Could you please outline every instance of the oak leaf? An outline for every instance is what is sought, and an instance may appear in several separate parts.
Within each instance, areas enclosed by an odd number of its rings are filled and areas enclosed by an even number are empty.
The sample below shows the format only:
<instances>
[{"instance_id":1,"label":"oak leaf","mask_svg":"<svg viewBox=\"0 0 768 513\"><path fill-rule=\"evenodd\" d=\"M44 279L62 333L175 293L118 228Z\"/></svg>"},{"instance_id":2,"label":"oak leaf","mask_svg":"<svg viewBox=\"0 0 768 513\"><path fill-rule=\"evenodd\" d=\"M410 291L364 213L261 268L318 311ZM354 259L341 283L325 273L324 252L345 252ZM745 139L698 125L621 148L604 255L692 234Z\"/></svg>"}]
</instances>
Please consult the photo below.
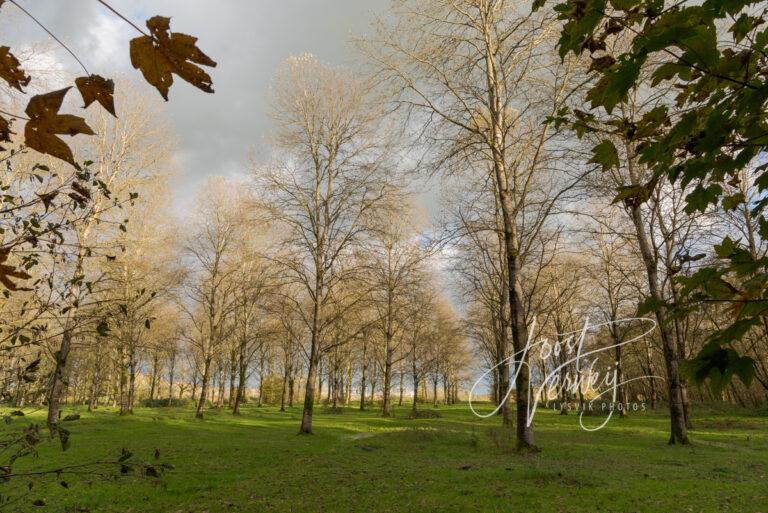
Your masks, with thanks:
<instances>
[{"instance_id":1,"label":"oak leaf","mask_svg":"<svg viewBox=\"0 0 768 513\"><path fill-rule=\"evenodd\" d=\"M23 88L28 85L31 79L21 68L18 60L10 51L9 46L2 46L0 49L0 76L12 87L24 93Z\"/></svg>"},{"instance_id":2,"label":"oak leaf","mask_svg":"<svg viewBox=\"0 0 768 513\"><path fill-rule=\"evenodd\" d=\"M163 98L167 101L169 88L173 83L173 74L177 75L194 86L208 93L213 93L211 77L197 64L213 67L217 64L196 46L197 38L189 35L170 31L170 18L160 16L156 16L147 20L146 24L152 36L140 36L130 41L130 56L133 67L141 71L145 79L159 91Z\"/></svg>"},{"instance_id":3,"label":"oak leaf","mask_svg":"<svg viewBox=\"0 0 768 513\"><path fill-rule=\"evenodd\" d=\"M55 134L66 134L72 136L79 134L94 135L92 129L88 126L83 118L72 115L58 113L64 98L70 87L32 97L25 111L30 118L25 127L25 143L28 147L63 160L75 166L74 158L69 146Z\"/></svg>"},{"instance_id":4,"label":"oak leaf","mask_svg":"<svg viewBox=\"0 0 768 513\"><path fill-rule=\"evenodd\" d=\"M115 112L114 101L114 81L110 79L106 79L100 75L81 76L75 80L75 84L83 99L84 103L83 108L87 108L95 101L102 105L102 107L115 117L117 117Z\"/></svg>"},{"instance_id":5,"label":"oak leaf","mask_svg":"<svg viewBox=\"0 0 768 513\"><path fill-rule=\"evenodd\" d=\"M9 291L25 290L29 290L31 289L20 288L9 278L14 278L23 280L30 279L31 275L22 270L18 270L13 266L3 264L7 259L9 251L7 249L3 250L0 250L0 283L6 287Z\"/></svg>"}]
</instances>

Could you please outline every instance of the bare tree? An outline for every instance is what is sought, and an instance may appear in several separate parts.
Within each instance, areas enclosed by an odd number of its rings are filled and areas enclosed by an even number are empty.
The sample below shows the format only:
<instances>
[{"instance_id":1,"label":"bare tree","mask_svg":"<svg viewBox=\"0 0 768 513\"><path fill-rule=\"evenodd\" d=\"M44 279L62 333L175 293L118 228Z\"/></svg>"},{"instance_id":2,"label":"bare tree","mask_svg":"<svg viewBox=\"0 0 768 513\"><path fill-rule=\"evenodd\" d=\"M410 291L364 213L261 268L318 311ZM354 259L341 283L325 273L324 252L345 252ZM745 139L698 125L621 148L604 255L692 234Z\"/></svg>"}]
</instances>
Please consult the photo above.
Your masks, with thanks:
<instances>
[{"instance_id":1,"label":"bare tree","mask_svg":"<svg viewBox=\"0 0 768 513\"><path fill-rule=\"evenodd\" d=\"M274 115L277 125L274 145L284 156L278 164L260 173L258 178L265 194L264 201L284 238L277 260L284 270L285 280L301 285L308 301L296 303L310 334L304 408L300 432L312 433L312 418L319 359L330 343L324 336L340 312L329 315L330 306L345 303L336 293L355 271L353 259L349 258L354 247L360 242L370 216L387 193L386 172L388 149L379 130L380 113L369 97L369 87L348 73L326 67L310 56L290 57L278 73L275 83Z\"/></svg>"},{"instance_id":2,"label":"bare tree","mask_svg":"<svg viewBox=\"0 0 768 513\"><path fill-rule=\"evenodd\" d=\"M239 267L236 249L245 226L240 209L243 204L231 198L236 186L220 178L211 178L201 198L201 208L196 226L185 248L192 270L180 302L192 327L186 337L196 351L199 359L201 377L200 391L195 414L197 418L202 418L212 374L212 363L232 329L232 315L238 305L235 290L238 284L236 278Z\"/></svg>"},{"instance_id":3,"label":"bare tree","mask_svg":"<svg viewBox=\"0 0 768 513\"><path fill-rule=\"evenodd\" d=\"M370 285L370 292L377 319L376 325L381 333L383 344L379 365L383 372L383 394L382 415L388 418L391 414L391 392L393 369L400 362L406 358L407 352L402 349L405 342L404 331L409 328L409 319L418 312L419 305L414 305L411 296L412 291L422 285L426 277L424 272L426 263L430 250L421 239L406 208L401 205L402 213L394 218L390 215L375 221L371 236L366 248L366 268L365 279Z\"/></svg>"},{"instance_id":4,"label":"bare tree","mask_svg":"<svg viewBox=\"0 0 768 513\"><path fill-rule=\"evenodd\" d=\"M570 178L560 159L562 152L552 145L557 134L545 120L560 111L568 96L575 67L571 61L562 62L553 53L555 26L547 15L531 13L528 4L501 0L429 1L402 0L394 3L396 19L391 25L379 24L377 37L365 46L378 67L380 76L396 86L396 101L418 127L419 141L428 148L428 169L452 173L473 170L491 178L490 194L497 198L501 216L512 344L515 357L515 381L517 409L517 443L520 450L536 450L528 401L529 375L522 272L528 247L537 237L556 205L572 188L576 179ZM499 361L500 373L507 374L506 361Z\"/></svg>"}]
</instances>

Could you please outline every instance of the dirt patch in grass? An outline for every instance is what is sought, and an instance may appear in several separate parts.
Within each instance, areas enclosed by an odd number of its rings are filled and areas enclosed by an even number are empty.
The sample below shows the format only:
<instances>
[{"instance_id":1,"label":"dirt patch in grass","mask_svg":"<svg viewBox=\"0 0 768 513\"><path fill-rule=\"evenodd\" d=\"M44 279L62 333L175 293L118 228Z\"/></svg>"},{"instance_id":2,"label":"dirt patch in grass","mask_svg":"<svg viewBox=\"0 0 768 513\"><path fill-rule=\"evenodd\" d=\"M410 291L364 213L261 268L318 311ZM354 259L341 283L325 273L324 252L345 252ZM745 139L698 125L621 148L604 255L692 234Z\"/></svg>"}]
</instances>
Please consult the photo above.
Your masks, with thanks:
<instances>
[{"instance_id":1,"label":"dirt patch in grass","mask_svg":"<svg viewBox=\"0 0 768 513\"><path fill-rule=\"evenodd\" d=\"M767 426L763 423L753 422L746 420L726 419L701 420L695 424L694 428L712 429L720 431L728 431L736 429L743 430L765 430Z\"/></svg>"}]
</instances>

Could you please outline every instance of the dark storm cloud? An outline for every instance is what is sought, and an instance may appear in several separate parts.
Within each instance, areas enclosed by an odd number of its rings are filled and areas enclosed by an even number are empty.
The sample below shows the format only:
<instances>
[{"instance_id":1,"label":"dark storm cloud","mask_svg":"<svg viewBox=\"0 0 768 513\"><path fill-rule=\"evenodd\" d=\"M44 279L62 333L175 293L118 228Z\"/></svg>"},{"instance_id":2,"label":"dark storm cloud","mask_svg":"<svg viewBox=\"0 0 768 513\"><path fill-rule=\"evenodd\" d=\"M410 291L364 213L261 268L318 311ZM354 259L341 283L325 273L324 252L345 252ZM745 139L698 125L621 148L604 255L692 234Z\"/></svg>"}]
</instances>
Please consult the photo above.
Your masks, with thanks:
<instances>
[{"instance_id":1,"label":"dark storm cloud","mask_svg":"<svg viewBox=\"0 0 768 513\"><path fill-rule=\"evenodd\" d=\"M179 140L177 162L182 172L177 185L177 196L183 200L190 197L207 175L230 175L246 171L248 151L254 150L257 156L265 152L264 141L270 130L269 112L270 92L269 88L275 69L288 55L309 52L326 62L336 65L355 65L358 58L350 39L365 33L375 13L385 9L388 0L155 0L109 0L109 4L143 28L145 19L156 14L172 16L171 29L199 37L199 47L219 63L212 73L216 94L204 94L178 79L171 90L167 111ZM135 31L94 0L17 0L79 55L91 72L111 76L121 73L139 75L131 69L128 54L128 40L136 35ZM13 45L33 44L45 40L46 36L32 21L19 14L13 5L6 3L0 13L0 31ZM67 70L79 73L77 63L63 51L55 51L56 61Z\"/></svg>"}]
</instances>

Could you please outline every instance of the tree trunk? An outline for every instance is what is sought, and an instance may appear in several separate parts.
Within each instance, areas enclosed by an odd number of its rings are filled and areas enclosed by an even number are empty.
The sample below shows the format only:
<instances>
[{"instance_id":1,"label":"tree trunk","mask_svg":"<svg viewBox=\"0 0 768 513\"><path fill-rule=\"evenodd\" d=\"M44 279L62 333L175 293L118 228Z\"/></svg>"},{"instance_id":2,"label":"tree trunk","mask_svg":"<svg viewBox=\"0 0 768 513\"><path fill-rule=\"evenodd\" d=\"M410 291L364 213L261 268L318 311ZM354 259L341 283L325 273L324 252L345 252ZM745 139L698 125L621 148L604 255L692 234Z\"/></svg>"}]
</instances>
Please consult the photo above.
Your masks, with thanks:
<instances>
[{"instance_id":1,"label":"tree trunk","mask_svg":"<svg viewBox=\"0 0 768 513\"><path fill-rule=\"evenodd\" d=\"M499 246L499 264L502 276L499 301L498 321L499 325L496 335L497 371L495 384L497 397L496 406L501 405L500 414L502 418L502 426L512 426L511 405L507 394L510 389L510 383L509 374L510 370L509 359L509 343L508 339L509 327L509 303L510 299L509 290L509 277L503 271L506 261L506 247L505 243L503 215L499 216L499 200L497 197L497 206L495 210L495 221L497 229Z\"/></svg>"},{"instance_id":2,"label":"tree trunk","mask_svg":"<svg viewBox=\"0 0 768 513\"><path fill-rule=\"evenodd\" d=\"M265 359L264 354L261 354L259 362L259 389L257 403L257 407L262 407L263 405L264 377Z\"/></svg>"},{"instance_id":3,"label":"tree trunk","mask_svg":"<svg viewBox=\"0 0 768 513\"><path fill-rule=\"evenodd\" d=\"M360 385L361 389L360 396L360 402L359 409L364 412L365 408L366 382L367 361L366 356L367 345L364 341L363 346L362 362L361 375L361 380Z\"/></svg>"},{"instance_id":4,"label":"tree trunk","mask_svg":"<svg viewBox=\"0 0 768 513\"><path fill-rule=\"evenodd\" d=\"M59 350L55 353L56 365L53 376L53 380L48 399L48 407L47 424L52 436L57 432L58 422L60 414L60 403L66 384L66 380L65 376L67 371L66 364L71 348L71 342L72 334L71 329L66 329L63 334L61 344Z\"/></svg>"},{"instance_id":5,"label":"tree trunk","mask_svg":"<svg viewBox=\"0 0 768 513\"><path fill-rule=\"evenodd\" d=\"M134 402L135 402L136 382L136 371L137 363L135 350L132 345L129 354L129 381L127 405L127 414L133 414Z\"/></svg>"},{"instance_id":6,"label":"tree trunk","mask_svg":"<svg viewBox=\"0 0 768 513\"><path fill-rule=\"evenodd\" d=\"M523 308L523 299L524 295L520 281L520 270L519 251L517 247L515 222L512 216L514 209L511 197L506 189L506 173L504 178L498 182L505 184L505 188L500 191L500 201L502 209L504 229L504 239L506 251L509 286L510 324L512 335L515 368L516 412L516 431L517 449L523 451L538 451L535 443L532 419L529 420L529 404L528 395L530 384L530 372L528 364L529 357L527 349L527 330L525 324Z\"/></svg>"},{"instance_id":7,"label":"tree trunk","mask_svg":"<svg viewBox=\"0 0 768 513\"><path fill-rule=\"evenodd\" d=\"M662 298L659 290L657 264L653 251L647 237L641 214L639 204L630 208L630 212L635 229L641 254L646 271L650 297L656 304L661 305L655 312L660 332L667 374L670 414L670 426L671 430L669 444L679 443L688 444L688 439L682 403L677 351L670 328L667 322L666 309L662 304Z\"/></svg>"},{"instance_id":8,"label":"tree trunk","mask_svg":"<svg viewBox=\"0 0 768 513\"><path fill-rule=\"evenodd\" d=\"M233 408L233 414L240 414L240 408L245 396L245 392L247 376L247 339L243 338L240 342L237 357L237 369L238 379ZM263 374L263 362L262 360L261 371ZM260 380L262 379L260 375Z\"/></svg>"},{"instance_id":9,"label":"tree trunk","mask_svg":"<svg viewBox=\"0 0 768 513\"><path fill-rule=\"evenodd\" d=\"M225 385L226 378L225 373L225 367L223 363L219 365L218 376L218 395L216 404L217 408L222 407L224 403Z\"/></svg>"},{"instance_id":10,"label":"tree trunk","mask_svg":"<svg viewBox=\"0 0 768 513\"><path fill-rule=\"evenodd\" d=\"M345 406L349 408L352 394L352 366L350 361L347 366L346 380L345 399Z\"/></svg>"},{"instance_id":11,"label":"tree trunk","mask_svg":"<svg viewBox=\"0 0 768 513\"><path fill-rule=\"evenodd\" d=\"M291 375L289 377L289 388L288 405L289 407L293 407L294 403L295 389L295 376L292 371Z\"/></svg>"},{"instance_id":12,"label":"tree trunk","mask_svg":"<svg viewBox=\"0 0 768 513\"><path fill-rule=\"evenodd\" d=\"M171 353L171 358L169 362L169 379L168 406L170 407L172 404L173 394L174 376L175 370L176 356L175 351Z\"/></svg>"},{"instance_id":13,"label":"tree trunk","mask_svg":"<svg viewBox=\"0 0 768 513\"><path fill-rule=\"evenodd\" d=\"M285 406L287 390L288 376L290 372L289 368L286 365L284 370L282 384L281 394L280 411L283 412L285 411Z\"/></svg>"},{"instance_id":14,"label":"tree trunk","mask_svg":"<svg viewBox=\"0 0 768 513\"><path fill-rule=\"evenodd\" d=\"M611 321L610 330L615 348L616 380L616 399L621 405L619 412L620 417L625 417L627 413L625 409L627 402L626 387L622 384L623 378L622 363L623 365L622 356L621 337L619 336L618 327L616 324L616 316L614 311L611 316Z\"/></svg>"},{"instance_id":15,"label":"tree trunk","mask_svg":"<svg viewBox=\"0 0 768 513\"><path fill-rule=\"evenodd\" d=\"M391 417L391 401L390 397L393 351L390 345L390 340L387 340L386 354L385 358L383 391L383 396L382 417Z\"/></svg>"},{"instance_id":16,"label":"tree trunk","mask_svg":"<svg viewBox=\"0 0 768 513\"><path fill-rule=\"evenodd\" d=\"M202 419L203 417L203 411L207 397L207 391L209 378L210 368L212 357L204 358L204 364L203 375L201 380L201 384L199 400L196 408L195 417Z\"/></svg>"},{"instance_id":17,"label":"tree trunk","mask_svg":"<svg viewBox=\"0 0 768 513\"><path fill-rule=\"evenodd\" d=\"M377 383L377 381L376 376L374 376L370 384L370 395L369 404L373 405L375 400L375 391Z\"/></svg>"},{"instance_id":18,"label":"tree trunk","mask_svg":"<svg viewBox=\"0 0 768 513\"><path fill-rule=\"evenodd\" d=\"M417 405L419 381L419 376L416 355L416 351L415 344L413 344L411 349L412 355L412 362L411 369L412 373L413 389L413 394L412 411L415 417L417 410Z\"/></svg>"},{"instance_id":19,"label":"tree trunk","mask_svg":"<svg viewBox=\"0 0 768 513\"><path fill-rule=\"evenodd\" d=\"M197 374L197 372L193 373L192 381L191 398L194 403L196 400L198 383Z\"/></svg>"},{"instance_id":20,"label":"tree trunk","mask_svg":"<svg viewBox=\"0 0 768 513\"><path fill-rule=\"evenodd\" d=\"M150 402L154 400L155 396L156 389L158 385L159 375L159 357L157 353L153 354L152 366L152 370L150 382L150 391L149 398Z\"/></svg>"},{"instance_id":21,"label":"tree trunk","mask_svg":"<svg viewBox=\"0 0 768 513\"><path fill-rule=\"evenodd\" d=\"M315 396L315 389L317 378L318 355L316 349L316 344L314 339L312 343L305 393L305 396L300 433L305 434L312 434L312 419Z\"/></svg>"},{"instance_id":22,"label":"tree trunk","mask_svg":"<svg viewBox=\"0 0 768 513\"><path fill-rule=\"evenodd\" d=\"M232 351L230 355L229 378L229 393L227 402L227 406L233 408L237 402L237 392L235 382L236 382L236 378L238 359L238 353Z\"/></svg>"},{"instance_id":23,"label":"tree trunk","mask_svg":"<svg viewBox=\"0 0 768 513\"><path fill-rule=\"evenodd\" d=\"M693 428L690 416L690 409L688 395L687 379L680 375L680 393L684 422L687 429ZM677 342L677 354L678 360L686 358L686 347L685 338L681 324L680 318L674 318L675 335ZM679 304L679 300L677 287L673 279L670 284L673 301L675 304Z\"/></svg>"}]
</instances>

